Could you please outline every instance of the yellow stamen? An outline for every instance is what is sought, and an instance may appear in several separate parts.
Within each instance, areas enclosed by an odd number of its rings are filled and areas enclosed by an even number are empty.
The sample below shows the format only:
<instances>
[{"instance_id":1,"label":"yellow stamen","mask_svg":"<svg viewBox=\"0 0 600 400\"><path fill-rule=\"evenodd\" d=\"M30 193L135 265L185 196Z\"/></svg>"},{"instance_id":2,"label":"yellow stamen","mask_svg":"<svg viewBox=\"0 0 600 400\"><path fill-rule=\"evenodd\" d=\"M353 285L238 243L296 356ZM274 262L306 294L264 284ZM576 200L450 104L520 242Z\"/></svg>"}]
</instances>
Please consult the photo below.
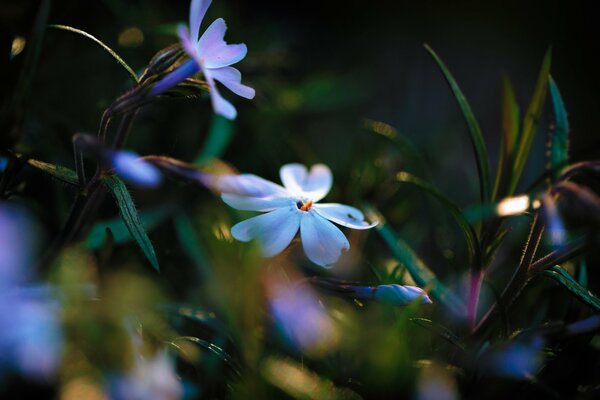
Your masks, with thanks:
<instances>
[{"instance_id":1,"label":"yellow stamen","mask_svg":"<svg viewBox=\"0 0 600 400\"><path fill-rule=\"evenodd\" d=\"M309 200L309 201L305 203L303 201L303 204L301 208L299 209L302 211L306 211L310 210L311 206L313 205L313 201L311 200Z\"/></svg>"}]
</instances>

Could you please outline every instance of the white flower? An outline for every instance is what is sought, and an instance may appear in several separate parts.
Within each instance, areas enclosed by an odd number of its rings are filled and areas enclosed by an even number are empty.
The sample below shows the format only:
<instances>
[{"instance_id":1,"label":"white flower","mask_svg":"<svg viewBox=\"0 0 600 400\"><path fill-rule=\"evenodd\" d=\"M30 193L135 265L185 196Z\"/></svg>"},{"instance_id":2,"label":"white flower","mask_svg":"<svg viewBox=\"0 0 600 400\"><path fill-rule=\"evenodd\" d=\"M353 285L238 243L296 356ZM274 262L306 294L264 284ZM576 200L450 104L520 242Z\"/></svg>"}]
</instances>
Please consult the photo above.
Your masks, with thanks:
<instances>
[{"instance_id":1,"label":"white flower","mask_svg":"<svg viewBox=\"0 0 600 400\"><path fill-rule=\"evenodd\" d=\"M365 222L363 213L354 207L333 203L318 204L317 202L325 197L331 188L333 180L330 169L322 164L313 165L309 173L306 167L300 164L286 164L280 170L280 177L284 187L265 180L255 175L245 174L235 176L231 175L218 178L215 187L223 193L222 198L229 206L241 210L267 212L237 224L231 230L233 237L245 242L255 239L260 243L264 255L270 257L282 252L289 244L299 230L304 251L310 260L321 266L328 266L336 262L343 251L349 249L349 243L344 235L331 221L348 228L357 229L369 229L377 224Z\"/></svg>"}]
</instances>

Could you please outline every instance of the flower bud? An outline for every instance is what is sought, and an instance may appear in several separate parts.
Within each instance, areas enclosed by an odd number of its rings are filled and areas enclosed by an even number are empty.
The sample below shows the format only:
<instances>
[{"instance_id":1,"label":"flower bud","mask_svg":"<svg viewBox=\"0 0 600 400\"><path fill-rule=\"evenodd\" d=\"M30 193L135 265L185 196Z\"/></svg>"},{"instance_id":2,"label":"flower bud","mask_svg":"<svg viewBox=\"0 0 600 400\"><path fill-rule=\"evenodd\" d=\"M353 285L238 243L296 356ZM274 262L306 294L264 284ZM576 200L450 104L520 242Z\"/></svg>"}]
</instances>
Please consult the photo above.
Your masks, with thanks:
<instances>
[{"instance_id":1,"label":"flower bud","mask_svg":"<svg viewBox=\"0 0 600 400\"><path fill-rule=\"evenodd\" d=\"M136 153L129 151L118 151L110 154L110 159L111 163L117 174L126 181L141 187L156 187L162 181L162 176L157 168L153 165L140 158Z\"/></svg>"},{"instance_id":2,"label":"flower bud","mask_svg":"<svg viewBox=\"0 0 600 400\"><path fill-rule=\"evenodd\" d=\"M431 300L428 296L425 291L420 288L413 286L406 286L395 284L389 284L387 285L381 285L377 287L374 293L374 298L375 300L395 305L407 305L420 297L421 299L421 304L432 304Z\"/></svg>"}]
</instances>

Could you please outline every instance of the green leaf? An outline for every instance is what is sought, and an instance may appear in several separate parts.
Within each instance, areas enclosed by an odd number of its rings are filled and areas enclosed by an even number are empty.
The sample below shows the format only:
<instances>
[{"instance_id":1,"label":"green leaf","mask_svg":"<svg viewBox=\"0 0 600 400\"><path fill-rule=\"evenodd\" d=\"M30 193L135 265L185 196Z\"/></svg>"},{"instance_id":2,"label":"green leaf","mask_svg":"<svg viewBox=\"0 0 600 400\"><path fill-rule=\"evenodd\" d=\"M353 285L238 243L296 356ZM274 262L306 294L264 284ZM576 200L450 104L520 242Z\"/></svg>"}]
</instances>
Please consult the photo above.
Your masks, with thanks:
<instances>
[{"instance_id":1,"label":"green leaf","mask_svg":"<svg viewBox=\"0 0 600 400\"><path fill-rule=\"evenodd\" d=\"M133 239L129 231L122 218L116 218L106 221L102 221L95 224L88 235L85 241L86 248L94 250L100 248L106 239L107 228L112 232L114 242L118 244L123 244ZM150 231L170 216L173 208L165 206L150 210L140 212L139 217L146 232Z\"/></svg>"},{"instance_id":2,"label":"green leaf","mask_svg":"<svg viewBox=\"0 0 600 400\"><path fill-rule=\"evenodd\" d=\"M205 162L213 158L218 158L222 156L231 141L234 131L234 125L233 121L227 119L214 113L208 135L199 155L197 157L195 163L200 164Z\"/></svg>"},{"instance_id":3,"label":"green leaf","mask_svg":"<svg viewBox=\"0 0 600 400\"><path fill-rule=\"evenodd\" d=\"M507 195L512 195L515 191L523 170L532 146L535 133L542 111L547 92L549 75L551 62L551 49L548 49L543 60L536 85L529 105L523 121L515 155L511 179L508 186Z\"/></svg>"},{"instance_id":4,"label":"green leaf","mask_svg":"<svg viewBox=\"0 0 600 400\"><path fill-rule=\"evenodd\" d=\"M189 216L182 211L175 216L175 227L179 242L187 256L192 260L204 278L212 277L212 272L210 268L210 263L204 251L200 245L200 241Z\"/></svg>"},{"instance_id":5,"label":"green leaf","mask_svg":"<svg viewBox=\"0 0 600 400\"><path fill-rule=\"evenodd\" d=\"M518 140L519 130L519 109L511 82L508 78L504 77L502 88L502 132L501 147L492 199L494 200L505 192L506 186L512 172L512 168L515 146Z\"/></svg>"},{"instance_id":6,"label":"green leaf","mask_svg":"<svg viewBox=\"0 0 600 400\"><path fill-rule=\"evenodd\" d=\"M27 164L44 172L48 174L57 179L74 186L79 186L79 182L78 177L76 172L68 168L32 159L28 159Z\"/></svg>"},{"instance_id":7,"label":"green leaf","mask_svg":"<svg viewBox=\"0 0 600 400\"><path fill-rule=\"evenodd\" d=\"M53 24L48 27L63 30L75 33L83 36L93 41L99 45L111 55L129 74L136 83L138 83L139 79L137 75L131 67L113 50L108 46L98 39L92 35L82 30L68 26L64 25L57 24Z\"/></svg>"},{"instance_id":8,"label":"green leaf","mask_svg":"<svg viewBox=\"0 0 600 400\"><path fill-rule=\"evenodd\" d=\"M103 182L111 192L117 203L122 219L130 234L135 240L150 263L158 271L160 271L159 264L152 244L145 231L132 198L127 188L121 179L115 175L102 177Z\"/></svg>"},{"instance_id":9,"label":"green leaf","mask_svg":"<svg viewBox=\"0 0 600 400\"><path fill-rule=\"evenodd\" d=\"M465 315L465 306L461 299L448 289L436 276L424 262L417 255L408 244L398 237L391 227L387 225L376 209L367 205L365 208L370 215L369 219L375 221L379 221L376 230L389 247L398 262L404 265L417 285L421 287L430 287L430 293L432 297L448 308L457 315Z\"/></svg>"},{"instance_id":10,"label":"green leaf","mask_svg":"<svg viewBox=\"0 0 600 400\"><path fill-rule=\"evenodd\" d=\"M400 172L396 175L399 182L411 184L421 189L435 198L449 211L457 223L465 238L471 259L472 263L476 264L477 269L481 267L481 252L476 234L472 226L468 223L461 210L458 206L445 196L429 183L406 172Z\"/></svg>"},{"instance_id":11,"label":"green leaf","mask_svg":"<svg viewBox=\"0 0 600 400\"><path fill-rule=\"evenodd\" d=\"M480 188L481 203L488 203L490 199L490 177L489 160L487 151L480 127L466 98L452 75L438 55L427 45L425 45L426 50L429 52L436 62L444 75L460 107L469 130L470 138L474 149L477 165Z\"/></svg>"},{"instance_id":12,"label":"green leaf","mask_svg":"<svg viewBox=\"0 0 600 400\"><path fill-rule=\"evenodd\" d=\"M568 152L568 141L569 125L565 106L558 88L554 80L550 76L549 81L550 92L555 118L555 125L550 142L550 167L554 172L555 176L560 173L560 169L567 164Z\"/></svg>"},{"instance_id":13,"label":"green leaf","mask_svg":"<svg viewBox=\"0 0 600 400\"><path fill-rule=\"evenodd\" d=\"M566 271L559 266L553 266L548 270L544 271L543 274L553 279L564 286L569 291L578 299L585 304L592 308L596 311L600 311L600 298L599 298L587 289L581 285Z\"/></svg>"}]
</instances>

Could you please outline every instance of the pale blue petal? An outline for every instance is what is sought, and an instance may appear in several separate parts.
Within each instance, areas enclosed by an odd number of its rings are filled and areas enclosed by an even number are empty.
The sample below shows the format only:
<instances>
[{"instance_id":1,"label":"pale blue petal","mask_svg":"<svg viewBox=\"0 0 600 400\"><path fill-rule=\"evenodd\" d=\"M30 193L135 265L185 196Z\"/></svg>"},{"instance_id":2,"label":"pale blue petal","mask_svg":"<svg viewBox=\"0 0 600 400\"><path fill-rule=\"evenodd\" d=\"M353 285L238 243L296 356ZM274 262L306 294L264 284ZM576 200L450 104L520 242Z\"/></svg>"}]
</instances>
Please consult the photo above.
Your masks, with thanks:
<instances>
[{"instance_id":1,"label":"pale blue petal","mask_svg":"<svg viewBox=\"0 0 600 400\"><path fill-rule=\"evenodd\" d=\"M220 115L228 119L232 120L236 118L237 112L234 106L230 102L223 98L217 88L213 79L208 70L203 68L203 71L207 82L210 88L211 103L216 114Z\"/></svg>"},{"instance_id":2,"label":"pale blue petal","mask_svg":"<svg viewBox=\"0 0 600 400\"><path fill-rule=\"evenodd\" d=\"M255 90L248 86L241 84L241 74L236 68L230 67L222 67L224 68L212 69L210 73L214 79L222 83L226 87L233 92L238 95L245 98L250 99L254 98L255 94Z\"/></svg>"},{"instance_id":3,"label":"pale blue petal","mask_svg":"<svg viewBox=\"0 0 600 400\"><path fill-rule=\"evenodd\" d=\"M225 67L237 63L245 57L247 53L247 48L245 44L227 44L224 42L220 45L214 45L212 46L202 54L205 66L210 69Z\"/></svg>"},{"instance_id":4,"label":"pale blue petal","mask_svg":"<svg viewBox=\"0 0 600 400\"><path fill-rule=\"evenodd\" d=\"M278 208L291 206L295 206L295 202L294 199L288 198L267 197L263 198L240 196L233 194L222 194L223 201L231 207L239 210L252 211L258 211L265 212L274 210Z\"/></svg>"},{"instance_id":5,"label":"pale blue petal","mask_svg":"<svg viewBox=\"0 0 600 400\"><path fill-rule=\"evenodd\" d=\"M205 15L207 10L211 4L212 0L192 0L190 6L190 28L191 36L192 40L197 41L198 39L200 26L203 19Z\"/></svg>"},{"instance_id":6,"label":"pale blue petal","mask_svg":"<svg viewBox=\"0 0 600 400\"><path fill-rule=\"evenodd\" d=\"M178 36L180 40L180 43L185 52L192 58L200 65L200 60L196 44L190 37L190 33L185 25L180 25L177 30Z\"/></svg>"},{"instance_id":7,"label":"pale blue petal","mask_svg":"<svg viewBox=\"0 0 600 400\"><path fill-rule=\"evenodd\" d=\"M364 219L364 214L356 208L342 204L330 203L325 203L321 204L314 204L313 207L318 214L329 220L345 227L355 229L368 229L377 225L377 222L369 224Z\"/></svg>"},{"instance_id":8,"label":"pale blue petal","mask_svg":"<svg viewBox=\"0 0 600 400\"><path fill-rule=\"evenodd\" d=\"M302 244L305 252L309 259L316 264L326 267L336 262L339 258L344 250L348 250L350 246L348 241L342 232L333 224L311 210L303 214L300 226Z\"/></svg>"},{"instance_id":9,"label":"pale blue petal","mask_svg":"<svg viewBox=\"0 0 600 400\"><path fill-rule=\"evenodd\" d=\"M221 193L228 193L248 197L290 197L286 189L279 185L253 174L240 174L238 175L223 175L215 178L211 186Z\"/></svg>"},{"instance_id":10,"label":"pale blue petal","mask_svg":"<svg viewBox=\"0 0 600 400\"><path fill-rule=\"evenodd\" d=\"M129 151L118 151L111 154L111 163L116 172L121 178L130 183L143 187L154 187L161 183L162 176L159 170L153 165L143 160L136 153Z\"/></svg>"},{"instance_id":11,"label":"pale blue petal","mask_svg":"<svg viewBox=\"0 0 600 400\"><path fill-rule=\"evenodd\" d=\"M280 208L271 212L254 217L239 223L232 227L231 232L232 236L238 240L243 241L249 241L256 238L261 246L263 255L267 257L273 256L284 250L292 240L296 234L300 225L300 221L302 212L294 205L289 207Z\"/></svg>"},{"instance_id":12,"label":"pale blue petal","mask_svg":"<svg viewBox=\"0 0 600 400\"><path fill-rule=\"evenodd\" d=\"M212 48L220 47L226 44L223 39L227 28L225 22L222 18L218 18L210 25L202 35L199 40L197 46L201 57L203 58L210 52Z\"/></svg>"},{"instance_id":13,"label":"pale blue petal","mask_svg":"<svg viewBox=\"0 0 600 400\"><path fill-rule=\"evenodd\" d=\"M280 177L285 187L296 195L302 197L307 200L311 200L316 202L325 197L330 190L333 182L332 174L329 168L323 164L317 164L312 166L309 173L305 166L301 164L294 163L285 165L280 170Z\"/></svg>"}]
</instances>

